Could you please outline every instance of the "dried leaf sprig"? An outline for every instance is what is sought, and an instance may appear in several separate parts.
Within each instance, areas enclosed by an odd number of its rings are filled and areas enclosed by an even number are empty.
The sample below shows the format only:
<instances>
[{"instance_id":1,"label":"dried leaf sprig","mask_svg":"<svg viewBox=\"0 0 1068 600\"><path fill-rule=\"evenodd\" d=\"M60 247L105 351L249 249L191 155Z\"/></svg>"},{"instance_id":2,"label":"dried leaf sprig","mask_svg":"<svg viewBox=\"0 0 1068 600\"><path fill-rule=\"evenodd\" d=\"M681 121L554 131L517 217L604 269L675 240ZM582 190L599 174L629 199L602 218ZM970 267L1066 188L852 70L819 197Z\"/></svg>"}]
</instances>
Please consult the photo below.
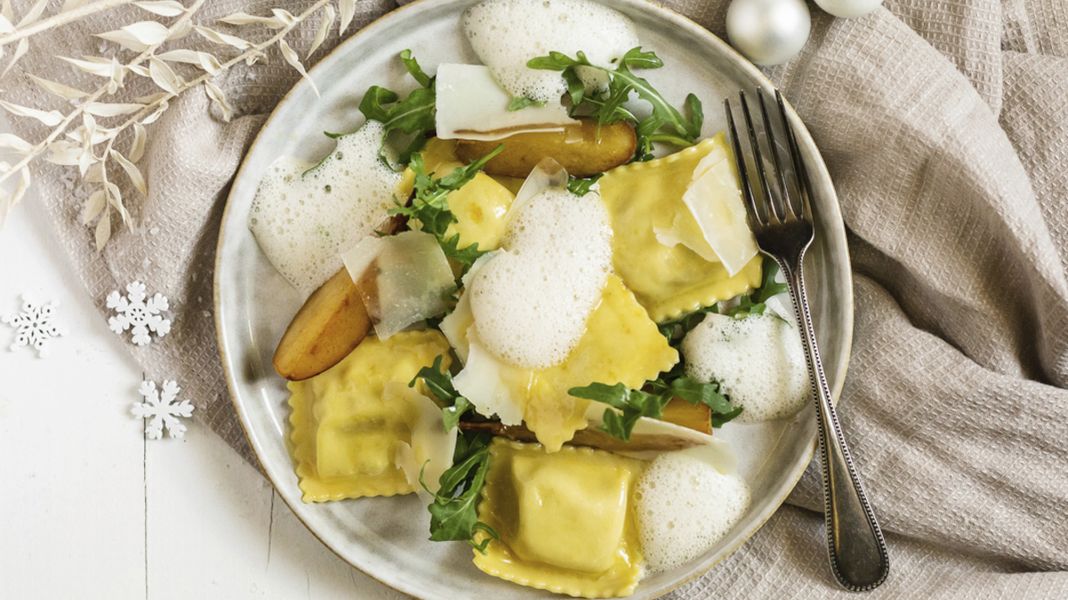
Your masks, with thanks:
<instances>
[{"instance_id":1,"label":"dried leaf sprig","mask_svg":"<svg viewBox=\"0 0 1068 600\"><path fill-rule=\"evenodd\" d=\"M58 57L79 70L107 80L91 92L28 74L40 88L75 105L67 114L0 101L0 107L17 118L33 119L53 129L36 145L11 134L0 134L0 149L20 157L15 163L0 162L0 185L10 178L18 179L12 191L0 192L0 223L33 182L28 166L40 158L56 164L76 166L84 181L94 186L83 207L82 222L94 226L97 250L102 249L111 236L111 212L117 212L125 225L133 225L118 185L109 178L109 165L118 165L114 172L123 172L133 188L143 195L147 193L146 181L137 164L144 152L147 136L145 126L155 122L167 109L171 100L196 87L201 87L225 120L230 121L234 112L223 91L212 81L215 76L242 62L249 65L266 58L268 49L277 45L284 60L310 81L298 53L285 40L286 35L313 15L321 12L319 28L305 56L309 56L324 42L340 12L339 34L347 29L355 15L355 0L339 0L336 11L330 0L318 0L296 15L282 9L273 9L268 17L237 13L221 18L220 22L239 28L250 25L266 26L274 32L266 39L256 42L193 22L193 18L206 0L195 0L187 8L174 0L123 2L119 0L99 0L87 6L64 7L63 11L84 11L95 4L109 3L110 7L131 3L160 17L178 17L169 27L156 21L139 21L96 36L138 53L132 60L121 64L115 57ZM105 102L101 99L123 89L128 73L151 80L160 91L125 102ZM210 52L185 48L162 51L165 44L194 32L213 45L224 45L239 52L224 60ZM116 148L116 141L128 130L130 140L125 152ZM6 37L21 30L8 31L0 20L0 52ZM125 117L119 124L110 127L99 122ZM180 74L191 68L197 69L187 79Z\"/></svg>"}]
</instances>

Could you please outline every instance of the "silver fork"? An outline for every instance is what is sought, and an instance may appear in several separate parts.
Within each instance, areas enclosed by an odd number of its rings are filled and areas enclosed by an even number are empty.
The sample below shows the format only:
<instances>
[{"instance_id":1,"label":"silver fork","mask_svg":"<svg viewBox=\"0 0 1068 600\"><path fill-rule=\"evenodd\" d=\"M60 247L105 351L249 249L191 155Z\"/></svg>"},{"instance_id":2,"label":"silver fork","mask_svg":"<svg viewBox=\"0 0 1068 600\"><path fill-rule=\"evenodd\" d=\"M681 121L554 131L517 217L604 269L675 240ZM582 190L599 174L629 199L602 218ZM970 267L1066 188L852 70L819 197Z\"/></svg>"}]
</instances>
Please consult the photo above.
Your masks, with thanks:
<instances>
[{"instance_id":1,"label":"silver fork","mask_svg":"<svg viewBox=\"0 0 1068 600\"><path fill-rule=\"evenodd\" d=\"M785 278L793 303L809 368L818 418L819 445L824 489L825 524L831 570L839 584L850 591L866 591L878 587L888 576L889 562L885 541L856 469L835 410L821 361L810 313L802 266L804 256L815 236L811 203L811 185L780 92L775 92L778 116L787 143L784 149L776 145L774 127L762 92L757 90L763 134L760 144L745 92L740 93L739 103L748 135L749 157L760 191L755 194L733 116L730 99L725 100L726 115L750 225L761 251L777 262ZM770 153L776 186L769 185L762 146ZM792 177L788 177L781 154L785 154Z\"/></svg>"}]
</instances>

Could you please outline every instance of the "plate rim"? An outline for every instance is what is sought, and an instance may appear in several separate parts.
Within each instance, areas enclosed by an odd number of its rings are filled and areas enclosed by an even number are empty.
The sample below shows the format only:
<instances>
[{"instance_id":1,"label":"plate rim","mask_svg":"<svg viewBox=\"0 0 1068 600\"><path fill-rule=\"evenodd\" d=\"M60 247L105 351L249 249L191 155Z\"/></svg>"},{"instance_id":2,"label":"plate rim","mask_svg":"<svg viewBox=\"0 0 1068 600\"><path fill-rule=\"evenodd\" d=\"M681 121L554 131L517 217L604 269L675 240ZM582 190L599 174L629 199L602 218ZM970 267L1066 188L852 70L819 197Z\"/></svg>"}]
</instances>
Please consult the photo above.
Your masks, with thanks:
<instances>
[{"instance_id":1,"label":"plate rim","mask_svg":"<svg viewBox=\"0 0 1068 600\"><path fill-rule=\"evenodd\" d=\"M248 164L248 159L281 108L287 105L302 87L311 85L309 81L331 59L347 51L348 47L375 30L386 27L393 21L407 18L435 0L414 0L382 14L351 34L319 59L308 71L309 78L302 77L282 96L266 118L242 155L241 162L231 179L222 214L215 250L213 281L213 306L216 344L230 402L237 415L237 420L262 473L296 518L318 541L346 564L390 589L415 597L414 591L383 579L373 572L353 563L306 522L299 512L280 490L279 485L263 461L260 441L251 430L245 408L239 400L229 349L225 341L221 306L220 279L222 250L227 241L225 223L229 220L234 183L242 177ZM783 98L801 147L808 146L813 152L817 178L827 181L827 205L831 210L832 236L841 238L845 262L839 274L849 293L839 299L845 302L844 343L834 371L841 374L831 390L832 403L837 406L848 372L849 361L852 353L855 306L850 256L840 204L825 161L809 130L787 99ZM728 57L734 65L767 92L776 88L763 72L720 37L680 12L659 3L642 0L592 0L598 3L624 5L656 13L657 17L683 28ZM725 548L720 558L705 565L699 565L660 594L667 594L703 576L749 541L783 505L813 459L818 443L815 432L802 455L802 466L780 486L781 492L754 520L752 526Z\"/></svg>"}]
</instances>

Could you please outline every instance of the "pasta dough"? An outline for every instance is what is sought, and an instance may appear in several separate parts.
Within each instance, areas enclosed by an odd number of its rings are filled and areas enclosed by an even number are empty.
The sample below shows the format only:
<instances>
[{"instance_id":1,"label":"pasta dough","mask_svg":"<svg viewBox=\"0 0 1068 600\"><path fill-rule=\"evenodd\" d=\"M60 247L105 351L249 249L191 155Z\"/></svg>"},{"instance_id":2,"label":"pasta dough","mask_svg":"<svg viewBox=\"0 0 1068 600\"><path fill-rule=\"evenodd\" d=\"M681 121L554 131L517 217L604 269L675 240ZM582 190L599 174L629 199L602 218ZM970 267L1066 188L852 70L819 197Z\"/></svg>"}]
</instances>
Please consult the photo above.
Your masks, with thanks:
<instances>
[{"instance_id":1,"label":"pasta dough","mask_svg":"<svg viewBox=\"0 0 1068 600\"><path fill-rule=\"evenodd\" d=\"M448 195L447 202L450 210L457 219L446 229L446 238L459 233L459 248L477 243L480 250L486 251L498 248L506 229L506 215L515 195L509 188L483 172L479 172L471 181ZM421 152L427 173L439 177L443 177L464 164L456 157L454 141L431 138ZM413 192L415 175L411 168L407 168L398 186L402 197L406 199Z\"/></svg>"},{"instance_id":2,"label":"pasta dough","mask_svg":"<svg viewBox=\"0 0 1068 600\"><path fill-rule=\"evenodd\" d=\"M631 513L632 489L642 470L642 462L591 449L569 447L558 453L548 454L538 444L525 444L496 439L490 449L490 466L479 510L479 519L494 529L501 537L489 543L484 554L475 550L474 565L488 574L523 585L588 598L619 596L631 593L640 578L642 559L635 521Z\"/></svg>"},{"instance_id":3,"label":"pasta dough","mask_svg":"<svg viewBox=\"0 0 1068 600\"><path fill-rule=\"evenodd\" d=\"M413 444L412 432L420 421L422 412L416 397L409 402L398 400L410 397L391 390L397 384L406 386L423 366L431 366L436 356L448 353L448 343L438 331L401 332L384 341L373 337L366 338L349 356L327 371L308 380L289 382L293 454L304 502L317 502L369 496L387 496L409 493L415 489L398 463L398 447ZM421 381L415 388L425 394Z\"/></svg>"},{"instance_id":4,"label":"pasta dough","mask_svg":"<svg viewBox=\"0 0 1068 600\"><path fill-rule=\"evenodd\" d=\"M599 181L601 197L610 211L613 230L613 263L616 271L656 322L661 322L741 294L760 284L762 259L757 255L732 277L722 263L707 260L682 243L667 246L656 234L668 231L696 234L701 230L683 200L698 164L712 152L722 152L726 142L721 134L663 158L646 162L635 162L609 171Z\"/></svg>"},{"instance_id":5,"label":"pasta dough","mask_svg":"<svg viewBox=\"0 0 1068 600\"><path fill-rule=\"evenodd\" d=\"M678 352L670 346L633 295L616 275L610 275L603 289L600 303L590 316L585 333L575 348L562 363L546 369L524 369L502 363L481 347L468 305L462 296L456 310L446 319L448 331L467 331L466 338L454 335L455 341L468 347L457 347L457 355L469 357L464 370L454 378L455 386L485 414L504 412L501 417L520 415L548 451L555 451L574 436L574 432L587 426L586 412L590 401L570 396L567 389L596 382L619 382L636 389L678 362ZM470 360L476 352L480 360Z\"/></svg>"}]
</instances>

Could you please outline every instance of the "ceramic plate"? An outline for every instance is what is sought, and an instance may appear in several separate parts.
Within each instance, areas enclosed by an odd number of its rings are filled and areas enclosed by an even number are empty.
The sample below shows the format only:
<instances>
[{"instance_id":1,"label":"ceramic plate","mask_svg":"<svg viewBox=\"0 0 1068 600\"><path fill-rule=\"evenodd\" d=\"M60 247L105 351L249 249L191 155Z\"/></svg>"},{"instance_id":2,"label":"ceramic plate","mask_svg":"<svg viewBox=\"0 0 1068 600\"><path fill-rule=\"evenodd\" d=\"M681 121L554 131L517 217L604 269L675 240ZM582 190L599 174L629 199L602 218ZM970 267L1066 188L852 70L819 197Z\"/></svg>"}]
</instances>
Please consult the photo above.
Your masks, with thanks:
<instances>
[{"instance_id":1,"label":"ceramic plate","mask_svg":"<svg viewBox=\"0 0 1068 600\"><path fill-rule=\"evenodd\" d=\"M363 90L374 83L401 90L412 88L396 56L409 47L431 74L440 62L478 62L461 33L460 13L475 0L438 0L412 3L367 26L318 63L310 73L320 92L319 98L305 80L296 85L275 109L247 154L233 184L223 219L218 246L215 285L216 324L222 361L234 405L253 448L281 497L320 540L352 565L398 590L423 598L544 598L552 594L524 588L482 574L471 563L471 549L461 543L428 542L428 513L415 495L317 504L303 504L286 442L289 412L285 382L273 372L271 360L276 343L303 299L272 269L246 225L258 182L270 163L283 154L314 160L330 150L332 143L322 131L351 131L363 121L357 107ZM684 567L645 578L633 598L654 598L703 573L739 547L770 517L795 485L813 454L816 427L811 407L789 420L760 424L730 423L715 434L731 443L754 496L748 512L719 544ZM710 32L679 15L642 0L613 0L606 2L634 20L643 47L656 51L667 66L646 75L669 99L680 106L687 92L694 91L705 104L705 136L723 129L722 98L740 89L771 88L761 73ZM829 381L837 397L842 384L850 350L852 325L852 290L844 230L830 178L811 138L794 114L794 123L816 187L817 242L809 253L807 271L813 310ZM812 539L816 551L823 540Z\"/></svg>"}]
</instances>

